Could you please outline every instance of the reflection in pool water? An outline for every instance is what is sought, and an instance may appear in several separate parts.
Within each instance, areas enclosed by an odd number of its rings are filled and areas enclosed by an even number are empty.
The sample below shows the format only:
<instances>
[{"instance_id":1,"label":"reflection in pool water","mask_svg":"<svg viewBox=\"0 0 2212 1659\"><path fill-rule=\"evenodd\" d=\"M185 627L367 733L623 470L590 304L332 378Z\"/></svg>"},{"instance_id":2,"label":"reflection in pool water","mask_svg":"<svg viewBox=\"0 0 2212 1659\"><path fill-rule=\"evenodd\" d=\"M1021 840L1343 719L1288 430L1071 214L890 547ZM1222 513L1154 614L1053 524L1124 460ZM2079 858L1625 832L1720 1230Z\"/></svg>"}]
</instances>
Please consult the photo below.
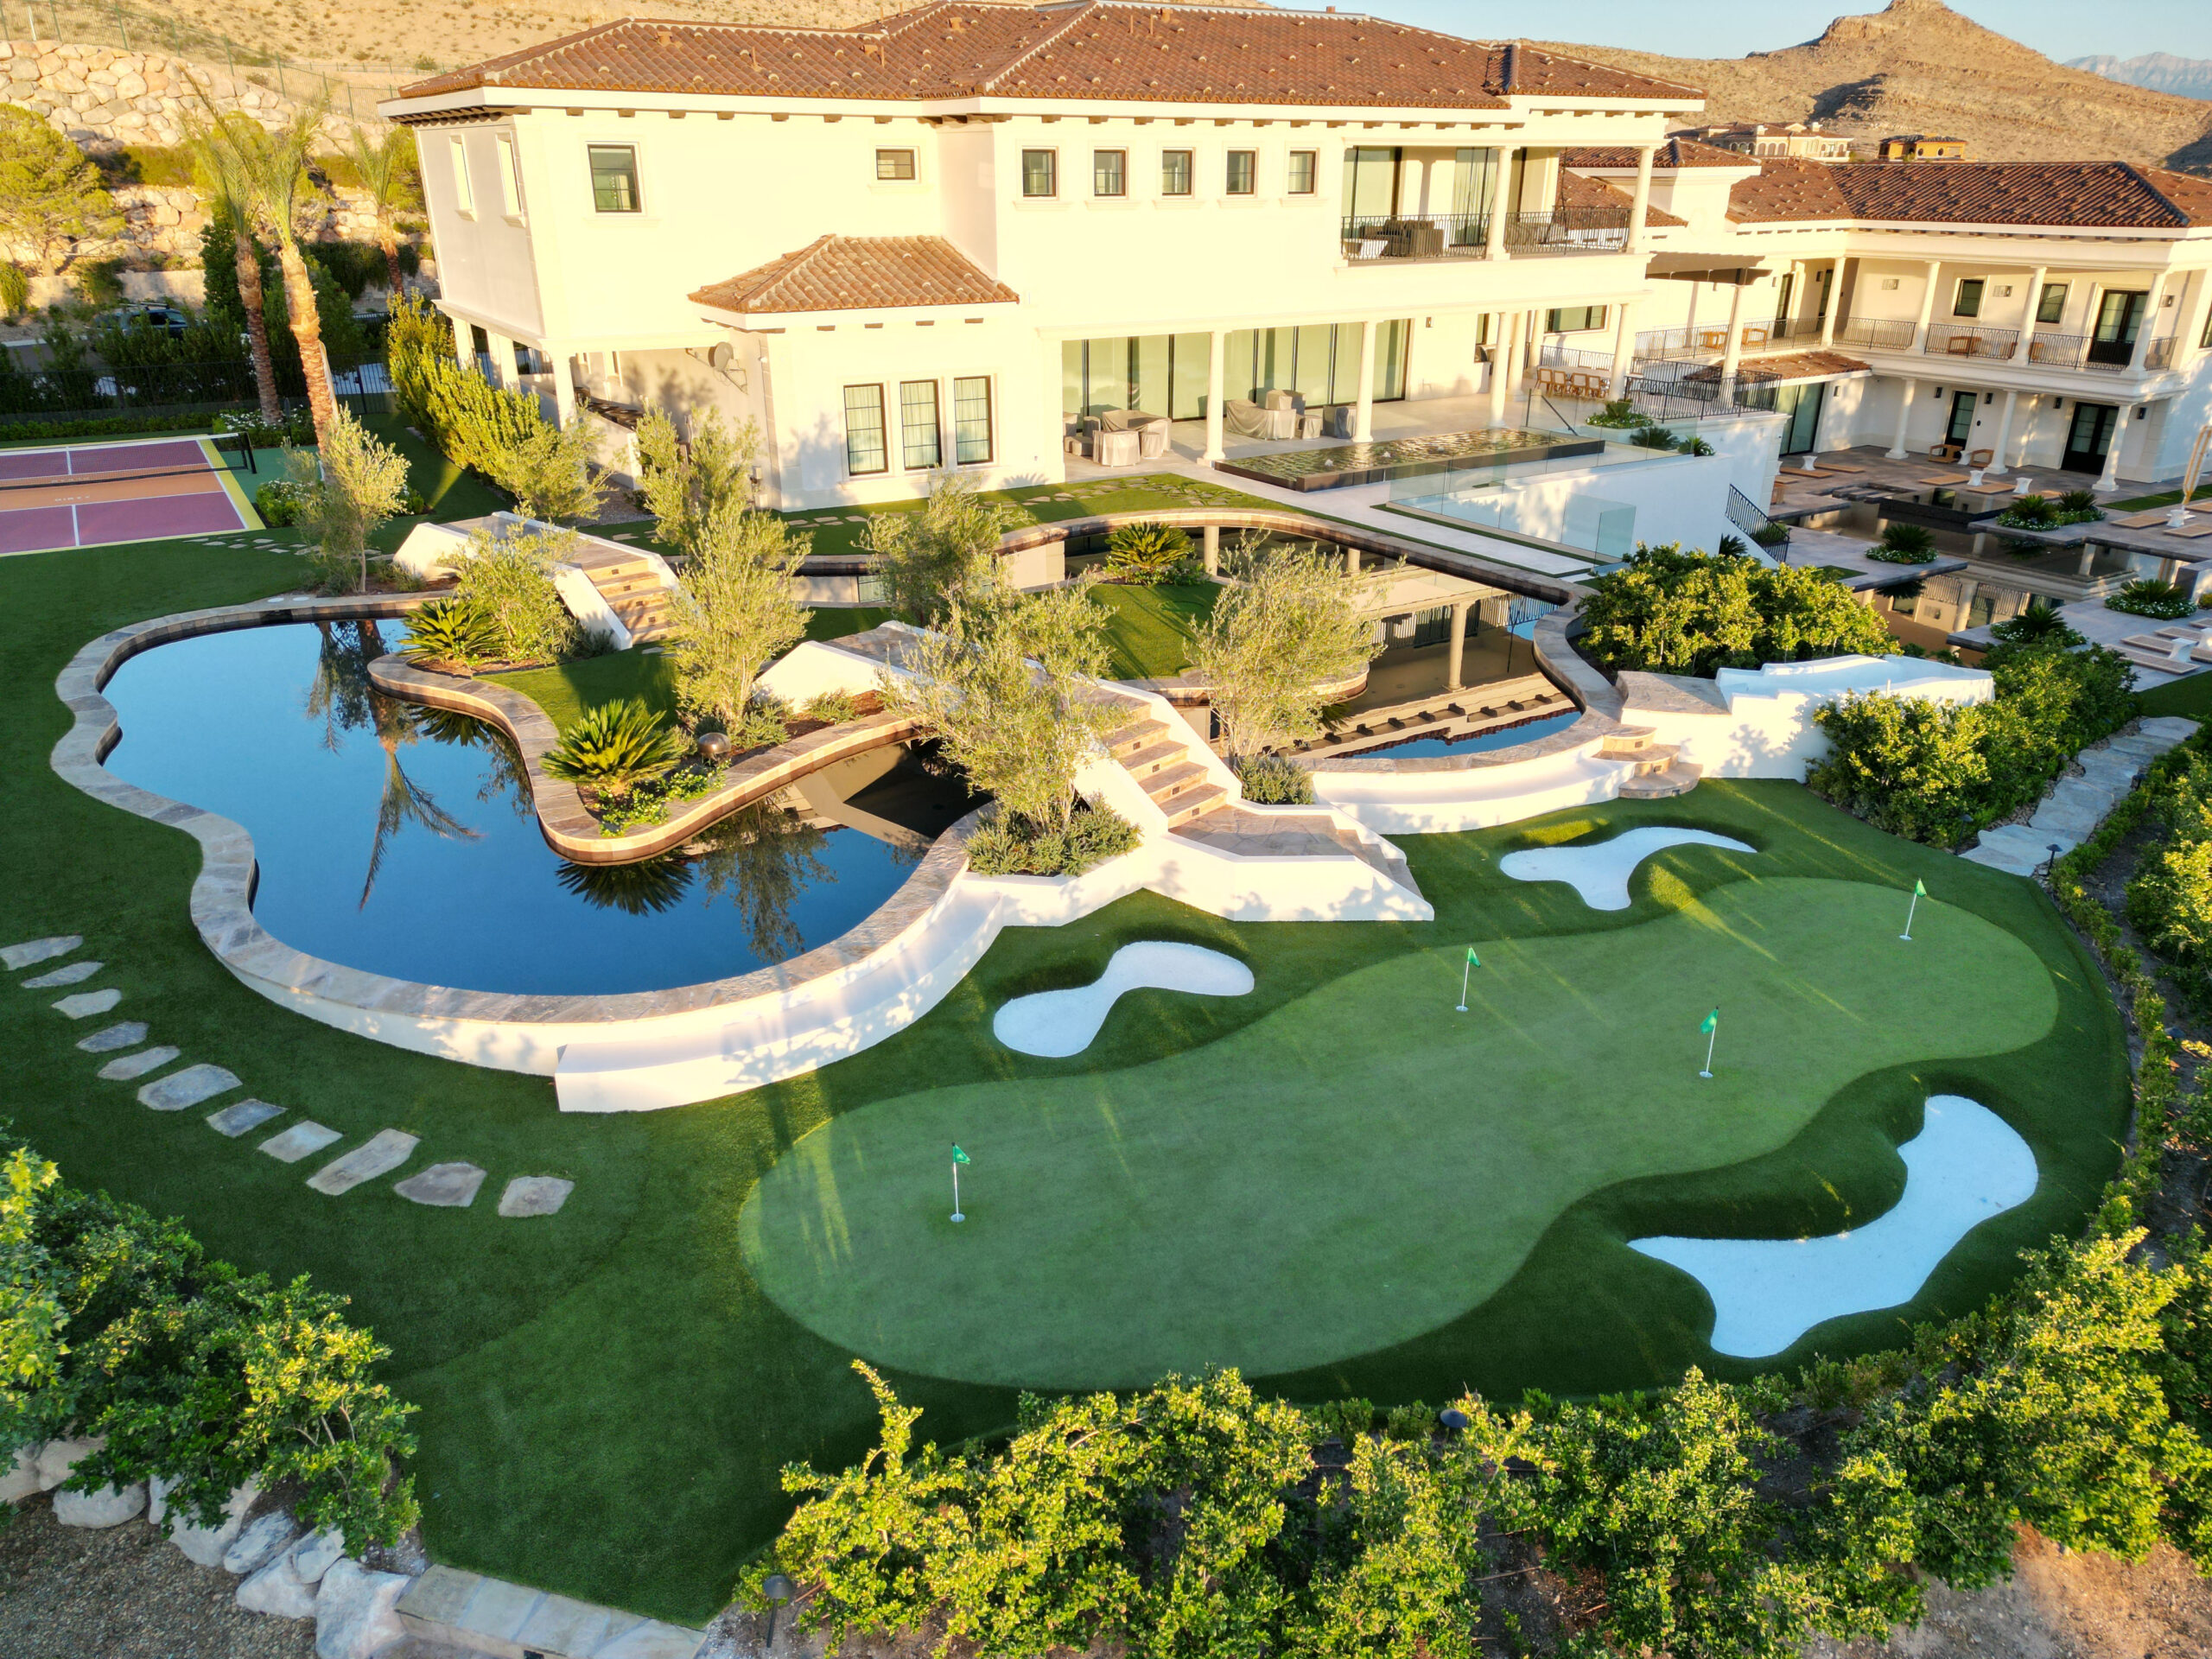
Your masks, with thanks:
<instances>
[{"instance_id":1,"label":"reflection in pool water","mask_svg":"<svg viewBox=\"0 0 2212 1659\"><path fill-rule=\"evenodd\" d=\"M1423 737L1360 750L1344 758L1350 759L1370 757L1400 759L1434 756L1454 756L1505 748L1533 741L1570 727L1580 716L1579 709L1490 731L1471 738L1453 740L1439 737Z\"/></svg>"},{"instance_id":2,"label":"reflection in pool water","mask_svg":"<svg viewBox=\"0 0 2212 1659\"><path fill-rule=\"evenodd\" d=\"M276 938L312 955L395 977L477 990L560 995L653 990L739 975L828 942L863 920L910 874L918 855L810 811L805 817L765 802L731 816L677 854L611 868L569 865L545 843L536 823L519 756L501 734L467 717L425 709L374 690L365 668L389 646L374 622L275 626L212 634L156 647L126 662L105 689L124 734L105 765L128 782L233 818L253 834L258 868L254 913ZM933 834L959 803L934 802Z\"/></svg>"}]
</instances>

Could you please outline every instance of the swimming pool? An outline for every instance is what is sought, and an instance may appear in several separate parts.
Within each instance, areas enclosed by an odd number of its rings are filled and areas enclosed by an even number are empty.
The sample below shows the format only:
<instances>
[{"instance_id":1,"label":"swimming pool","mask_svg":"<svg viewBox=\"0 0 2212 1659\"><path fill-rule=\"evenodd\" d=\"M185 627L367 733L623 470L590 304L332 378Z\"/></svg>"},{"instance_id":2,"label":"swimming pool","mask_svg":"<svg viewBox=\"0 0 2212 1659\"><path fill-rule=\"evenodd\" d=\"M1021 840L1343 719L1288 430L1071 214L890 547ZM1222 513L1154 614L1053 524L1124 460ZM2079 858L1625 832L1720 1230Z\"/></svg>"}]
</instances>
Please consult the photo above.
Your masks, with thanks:
<instances>
[{"instance_id":1,"label":"swimming pool","mask_svg":"<svg viewBox=\"0 0 2212 1659\"><path fill-rule=\"evenodd\" d=\"M1394 759L1462 755L1505 748L1535 741L1571 726L1580 715L1580 710L1571 710L1564 714L1541 718L1466 738L1420 737L1367 747L1345 754L1344 759L1386 758Z\"/></svg>"},{"instance_id":2,"label":"swimming pool","mask_svg":"<svg viewBox=\"0 0 2212 1659\"><path fill-rule=\"evenodd\" d=\"M581 995L655 990L738 976L827 943L867 918L910 874L918 854L810 811L803 815L763 803L732 815L678 853L610 868L570 865L546 845L537 823L518 756L503 735L475 721L397 700L371 687L365 668L397 638L394 626L350 621L227 631L166 644L128 659L104 689L123 730L105 767L131 784L232 818L253 835L258 869L252 909L264 928L293 949L391 977L480 991ZM915 789L931 835L952 816L929 779ZM901 762L886 778L921 770Z\"/></svg>"}]
</instances>

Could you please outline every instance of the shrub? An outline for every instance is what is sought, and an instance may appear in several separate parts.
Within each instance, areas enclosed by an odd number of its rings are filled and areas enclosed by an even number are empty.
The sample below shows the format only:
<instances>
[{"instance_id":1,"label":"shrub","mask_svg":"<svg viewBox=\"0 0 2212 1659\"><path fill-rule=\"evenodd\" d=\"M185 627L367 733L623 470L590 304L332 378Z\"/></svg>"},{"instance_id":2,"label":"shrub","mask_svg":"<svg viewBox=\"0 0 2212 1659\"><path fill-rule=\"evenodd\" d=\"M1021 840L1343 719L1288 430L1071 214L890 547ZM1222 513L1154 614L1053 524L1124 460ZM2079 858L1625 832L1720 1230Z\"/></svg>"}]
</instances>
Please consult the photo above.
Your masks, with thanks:
<instances>
[{"instance_id":1,"label":"shrub","mask_svg":"<svg viewBox=\"0 0 2212 1659\"><path fill-rule=\"evenodd\" d=\"M1623 569L1592 579L1583 613L1589 625L1580 645L1601 667L1707 676L1721 666L1747 667L1850 653L1886 655L1896 645L1878 616L1817 570L1802 567L1759 565L1749 560L1692 552L1670 544L1638 550Z\"/></svg>"},{"instance_id":2,"label":"shrub","mask_svg":"<svg viewBox=\"0 0 2212 1659\"><path fill-rule=\"evenodd\" d=\"M739 751L770 747L785 742L789 737L788 709L782 701L768 692L756 689L741 710L740 716L727 728L733 747Z\"/></svg>"},{"instance_id":3,"label":"shrub","mask_svg":"<svg viewBox=\"0 0 2212 1659\"><path fill-rule=\"evenodd\" d=\"M1370 623L1357 612L1356 586L1336 561L1307 546L1265 552L1262 537L1247 531L1226 561L1230 580L1198 635L1191 655L1193 677L1208 686L1226 751L1233 756L1255 754L1267 747L1317 736L1321 729L1321 690L1363 670L1378 651Z\"/></svg>"},{"instance_id":4,"label":"shrub","mask_svg":"<svg viewBox=\"0 0 2212 1659\"><path fill-rule=\"evenodd\" d=\"M973 607L994 594L1001 582L996 547L1005 532L1031 520L1026 511L981 493L967 476L948 470L935 476L921 511L870 515L861 538L861 546L872 555L888 607L911 623L929 626L948 615L956 605Z\"/></svg>"},{"instance_id":5,"label":"shrub","mask_svg":"<svg viewBox=\"0 0 2212 1659\"><path fill-rule=\"evenodd\" d=\"M461 670L497 655L500 641L498 630L470 604L456 598L435 601L411 613L406 620L400 654L417 664Z\"/></svg>"},{"instance_id":6,"label":"shrub","mask_svg":"<svg viewBox=\"0 0 2212 1659\"><path fill-rule=\"evenodd\" d=\"M1265 804L1310 804L1314 799L1312 772L1287 756L1269 753L1242 758L1235 764L1245 800Z\"/></svg>"},{"instance_id":7,"label":"shrub","mask_svg":"<svg viewBox=\"0 0 2212 1659\"><path fill-rule=\"evenodd\" d=\"M288 528L297 524L301 509L302 487L296 480L270 480L257 489L254 499L256 511L265 524L271 528Z\"/></svg>"},{"instance_id":8,"label":"shrub","mask_svg":"<svg viewBox=\"0 0 2212 1659\"><path fill-rule=\"evenodd\" d=\"M22 317L30 307L29 277L20 266L10 261L0 262L0 313L11 321Z\"/></svg>"},{"instance_id":9,"label":"shrub","mask_svg":"<svg viewBox=\"0 0 2212 1659\"><path fill-rule=\"evenodd\" d=\"M2126 889L2126 908L2128 919L2154 951L2173 962L2201 972L2212 963L2212 839L2182 840L2146 855Z\"/></svg>"},{"instance_id":10,"label":"shrub","mask_svg":"<svg viewBox=\"0 0 2212 1659\"><path fill-rule=\"evenodd\" d=\"M610 486L593 468L591 455L594 441L591 427L581 421L559 429L543 421L533 397L527 421L518 410L511 421L503 419L485 438L481 469L513 498L517 511L526 518L569 524L597 515Z\"/></svg>"},{"instance_id":11,"label":"shrub","mask_svg":"<svg viewBox=\"0 0 2212 1659\"><path fill-rule=\"evenodd\" d=\"M1743 538L1732 533L1725 535L1720 538L1716 550L1718 556L1726 557L1742 557L1747 556L1749 549L1747 544Z\"/></svg>"},{"instance_id":12,"label":"shrub","mask_svg":"<svg viewBox=\"0 0 2212 1659\"><path fill-rule=\"evenodd\" d=\"M367 591L369 536L399 512L408 488L409 462L400 452L378 440L342 405L334 410L315 454L288 449L286 458L297 495L297 523L316 538L315 561L325 592Z\"/></svg>"},{"instance_id":13,"label":"shrub","mask_svg":"<svg viewBox=\"0 0 2212 1659\"><path fill-rule=\"evenodd\" d=\"M2014 529L2044 530L2053 528L2063 522L2057 506L2050 498L2040 495L2021 497L1993 520L1999 526Z\"/></svg>"},{"instance_id":14,"label":"shrub","mask_svg":"<svg viewBox=\"0 0 2212 1659\"><path fill-rule=\"evenodd\" d=\"M848 692L835 690L818 694L801 707L800 713L804 717L830 725L843 724L859 718L861 711L857 700Z\"/></svg>"},{"instance_id":15,"label":"shrub","mask_svg":"<svg viewBox=\"0 0 2212 1659\"><path fill-rule=\"evenodd\" d=\"M1585 423L1591 426L1611 429L1630 429L1649 424L1649 417L1636 410L1632 399L1625 398L1607 401L1599 414L1590 416Z\"/></svg>"},{"instance_id":16,"label":"shrub","mask_svg":"<svg viewBox=\"0 0 2212 1659\"><path fill-rule=\"evenodd\" d=\"M498 637L498 658L513 663L553 661L576 652L582 632L563 601L554 583L551 565L573 539L565 534L524 533L499 538L480 530L471 536L471 554L460 567L455 596L481 615Z\"/></svg>"},{"instance_id":17,"label":"shrub","mask_svg":"<svg viewBox=\"0 0 2212 1659\"><path fill-rule=\"evenodd\" d=\"M408 295L393 306L385 337L385 363L394 401L404 418L457 464L491 477L495 462L546 428L535 395L493 386L474 369L457 360L451 323L418 296Z\"/></svg>"},{"instance_id":18,"label":"shrub","mask_svg":"<svg viewBox=\"0 0 2212 1659\"><path fill-rule=\"evenodd\" d=\"M1789 540L1790 533L1789 526L1778 521L1770 520L1758 525L1751 533L1751 539L1764 548L1770 549L1784 544Z\"/></svg>"},{"instance_id":19,"label":"shrub","mask_svg":"<svg viewBox=\"0 0 2212 1659\"><path fill-rule=\"evenodd\" d=\"M1675 446L1679 452L1688 455L1700 457L1710 457L1717 453L1713 446L1704 438L1692 435L1684 435L1677 442Z\"/></svg>"},{"instance_id":20,"label":"shrub","mask_svg":"<svg viewBox=\"0 0 2212 1659\"><path fill-rule=\"evenodd\" d=\"M1109 533L1106 567L1109 579L1136 585L1153 586L1173 579L1188 564L1192 552L1190 536L1179 528L1147 521L1118 526Z\"/></svg>"},{"instance_id":21,"label":"shrub","mask_svg":"<svg viewBox=\"0 0 2212 1659\"><path fill-rule=\"evenodd\" d=\"M1676 447L1676 441L1673 434L1662 425L1646 425L1632 434L1630 442L1636 446L1659 450L1674 450Z\"/></svg>"},{"instance_id":22,"label":"shrub","mask_svg":"<svg viewBox=\"0 0 2212 1659\"><path fill-rule=\"evenodd\" d=\"M687 757L690 747L683 733L638 700L593 706L563 734L560 743L543 758L543 769L550 775L591 787L603 798L621 801L635 784L662 776Z\"/></svg>"},{"instance_id":23,"label":"shrub","mask_svg":"<svg viewBox=\"0 0 2212 1659\"><path fill-rule=\"evenodd\" d=\"M2058 608L2045 600L2034 599L2020 613L1991 626L1992 638L2000 643L2037 644L2056 647L2071 647L2085 643L2084 637L2064 622Z\"/></svg>"},{"instance_id":24,"label":"shrub","mask_svg":"<svg viewBox=\"0 0 2212 1659\"><path fill-rule=\"evenodd\" d=\"M2192 615L2198 607L2185 589L2175 585L2146 577L2129 582L2103 601L2107 609L2163 620L2174 620Z\"/></svg>"},{"instance_id":25,"label":"shrub","mask_svg":"<svg viewBox=\"0 0 2212 1659\"><path fill-rule=\"evenodd\" d=\"M1931 562L1936 555L1934 534L1925 527L1902 522L1890 522L1885 525L1879 543L1868 550L1867 557L1881 562L1900 563L1919 563Z\"/></svg>"},{"instance_id":26,"label":"shrub","mask_svg":"<svg viewBox=\"0 0 2212 1659\"><path fill-rule=\"evenodd\" d=\"M753 700L756 677L763 667L804 638L810 613L798 603L792 580L810 544L808 535L792 532L777 515L752 510L738 499L719 502L690 537L690 554L672 598L676 625L665 647L673 667L678 702L687 711L734 723Z\"/></svg>"},{"instance_id":27,"label":"shrub","mask_svg":"<svg viewBox=\"0 0 2212 1659\"><path fill-rule=\"evenodd\" d=\"M1134 849L1141 839L1135 827L1103 804L1085 804L1071 814L1064 828L1040 828L1000 808L977 827L966 845L969 866L976 874L984 875L1076 876Z\"/></svg>"},{"instance_id":28,"label":"shrub","mask_svg":"<svg viewBox=\"0 0 2212 1659\"><path fill-rule=\"evenodd\" d=\"M2063 513L2086 515L2095 519L2102 519L2104 514L2097 504L2094 490L2085 488L2077 488L2063 493L2057 499L2058 505Z\"/></svg>"},{"instance_id":29,"label":"shrub","mask_svg":"<svg viewBox=\"0 0 2212 1659\"><path fill-rule=\"evenodd\" d=\"M224 412L215 417L214 429L224 435L245 438L254 448L280 448L284 446L311 447L315 442L311 419L304 409L272 423L257 410Z\"/></svg>"}]
</instances>

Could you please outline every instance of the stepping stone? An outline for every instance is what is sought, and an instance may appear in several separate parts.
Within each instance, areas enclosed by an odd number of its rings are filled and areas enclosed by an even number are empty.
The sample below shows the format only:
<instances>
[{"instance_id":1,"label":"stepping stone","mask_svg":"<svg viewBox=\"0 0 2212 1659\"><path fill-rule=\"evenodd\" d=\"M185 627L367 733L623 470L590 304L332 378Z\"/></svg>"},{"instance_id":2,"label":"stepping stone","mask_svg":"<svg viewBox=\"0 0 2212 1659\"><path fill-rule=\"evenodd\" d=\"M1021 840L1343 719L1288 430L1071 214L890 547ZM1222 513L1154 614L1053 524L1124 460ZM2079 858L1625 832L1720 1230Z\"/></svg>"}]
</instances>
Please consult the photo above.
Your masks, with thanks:
<instances>
[{"instance_id":1,"label":"stepping stone","mask_svg":"<svg viewBox=\"0 0 2212 1659\"><path fill-rule=\"evenodd\" d=\"M257 1149L283 1163L295 1163L341 1139L341 1133L311 1121L302 1121L261 1144Z\"/></svg>"},{"instance_id":2,"label":"stepping stone","mask_svg":"<svg viewBox=\"0 0 2212 1659\"><path fill-rule=\"evenodd\" d=\"M205 1063L195 1065L147 1085L138 1090L138 1100L150 1109L163 1112L181 1110L240 1086L240 1079L222 1067Z\"/></svg>"},{"instance_id":3,"label":"stepping stone","mask_svg":"<svg viewBox=\"0 0 2212 1659\"><path fill-rule=\"evenodd\" d=\"M105 964L94 960L84 960L35 977L20 982L25 988L40 989L59 988L80 982L99 972Z\"/></svg>"},{"instance_id":4,"label":"stepping stone","mask_svg":"<svg viewBox=\"0 0 2212 1659\"><path fill-rule=\"evenodd\" d=\"M165 1066L178 1058L181 1052L178 1047L168 1046L158 1046L111 1061L100 1069L97 1076L105 1081L131 1081Z\"/></svg>"},{"instance_id":5,"label":"stepping stone","mask_svg":"<svg viewBox=\"0 0 2212 1659\"><path fill-rule=\"evenodd\" d=\"M97 991L75 994L60 1000L51 1006L70 1019L80 1019L110 1011L121 1001L121 991L111 988Z\"/></svg>"},{"instance_id":6,"label":"stepping stone","mask_svg":"<svg viewBox=\"0 0 2212 1659\"><path fill-rule=\"evenodd\" d=\"M118 1023L79 1041L75 1046L84 1052L104 1053L133 1046L144 1041L149 1031L146 1022L127 1021Z\"/></svg>"},{"instance_id":7,"label":"stepping stone","mask_svg":"<svg viewBox=\"0 0 2212 1659\"><path fill-rule=\"evenodd\" d=\"M83 944L82 936L51 936L0 948L0 963L12 971L73 952Z\"/></svg>"},{"instance_id":8,"label":"stepping stone","mask_svg":"<svg viewBox=\"0 0 2212 1659\"><path fill-rule=\"evenodd\" d=\"M207 1118L206 1122L219 1133L228 1137L236 1138L282 1114L286 1109L254 1098L248 1098L222 1109Z\"/></svg>"},{"instance_id":9,"label":"stepping stone","mask_svg":"<svg viewBox=\"0 0 2212 1659\"><path fill-rule=\"evenodd\" d=\"M323 1167L306 1182L311 1188L332 1196L341 1195L361 1183L384 1174L404 1163L419 1143L419 1137L390 1128L380 1131L368 1141Z\"/></svg>"},{"instance_id":10,"label":"stepping stone","mask_svg":"<svg viewBox=\"0 0 2212 1659\"><path fill-rule=\"evenodd\" d=\"M504 1191L497 1211L501 1217L523 1217L553 1215L562 1208L575 1185L572 1181L553 1177L529 1176L512 1179Z\"/></svg>"},{"instance_id":11,"label":"stepping stone","mask_svg":"<svg viewBox=\"0 0 2212 1659\"><path fill-rule=\"evenodd\" d=\"M435 1207L465 1207L471 1205L486 1175L485 1170L463 1161L438 1163L396 1185L395 1192L415 1203Z\"/></svg>"}]
</instances>

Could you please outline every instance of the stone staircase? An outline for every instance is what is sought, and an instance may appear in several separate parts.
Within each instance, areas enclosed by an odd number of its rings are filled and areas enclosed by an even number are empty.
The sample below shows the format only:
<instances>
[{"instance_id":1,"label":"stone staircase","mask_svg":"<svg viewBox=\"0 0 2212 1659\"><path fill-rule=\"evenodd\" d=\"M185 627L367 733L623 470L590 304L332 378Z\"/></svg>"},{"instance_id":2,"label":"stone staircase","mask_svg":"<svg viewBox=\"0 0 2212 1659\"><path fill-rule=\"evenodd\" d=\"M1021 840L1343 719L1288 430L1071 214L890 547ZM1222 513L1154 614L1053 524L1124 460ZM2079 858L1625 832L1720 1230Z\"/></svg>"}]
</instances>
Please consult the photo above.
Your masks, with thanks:
<instances>
[{"instance_id":1,"label":"stone staircase","mask_svg":"<svg viewBox=\"0 0 2212 1659\"><path fill-rule=\"evenodd\" d=\"M631 634L633 645L653 643L673 632L676 620L670 592L664 585L658 568L646 559L632 553L590 548L571 561L585 574Z\"/></svg>"},{"instance_id":2,"label":"stone staircase","mask_svg":"<svg viewBox=\"0 0 2212 1659\"><path fill-rule=\"evenodd\" d=\"M1207 768L1192 757L1191 747L1198 741L1194 733L1185 725L1179 734L1166 722L1147 716L1110 733L1105 741L1109 753L1140 785L1166 817L1168 828L1173 831L1228 803L1228 791L1213 780Z\"/></svg>"},{"instance_id":3,"label":"stone staircase","mask_svg":"<svg viewBox=\"0 0 2212 1659\"><path fill-rule=\"evenodd\" d=\"M1652 743L1652 728L1624 727L1604 739L1598 752L1601 760L1629 761L1633 770L1619 785L1617 796L1623 799L1662 799L1682 796L1696 786L1701 777L1701 767L1679 759L1677 746Z\"/></svg>"}]
</instances>

